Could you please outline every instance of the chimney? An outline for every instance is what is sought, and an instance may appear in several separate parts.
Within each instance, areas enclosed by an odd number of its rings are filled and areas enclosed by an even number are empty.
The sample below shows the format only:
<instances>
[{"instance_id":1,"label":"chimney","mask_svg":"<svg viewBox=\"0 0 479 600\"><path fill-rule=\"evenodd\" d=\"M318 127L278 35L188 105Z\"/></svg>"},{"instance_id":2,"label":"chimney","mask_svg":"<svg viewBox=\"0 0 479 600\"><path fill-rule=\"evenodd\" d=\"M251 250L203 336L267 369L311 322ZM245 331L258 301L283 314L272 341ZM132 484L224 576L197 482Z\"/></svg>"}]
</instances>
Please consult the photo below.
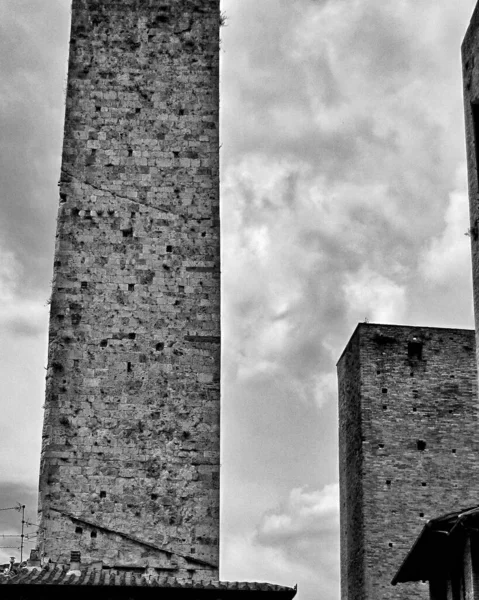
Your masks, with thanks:
<instances>
[{"instance_id":1,"label":"chimney","mask_svg":"<svg viewBox=\"0 0 479 600\"><path fill-rule=\"evenodd\" d=\"M36 549L32 549L30 553L30 556L27 562L27 567L41 567L41 562L39 554L39 551Z\"/></svg>"}]
</instances>

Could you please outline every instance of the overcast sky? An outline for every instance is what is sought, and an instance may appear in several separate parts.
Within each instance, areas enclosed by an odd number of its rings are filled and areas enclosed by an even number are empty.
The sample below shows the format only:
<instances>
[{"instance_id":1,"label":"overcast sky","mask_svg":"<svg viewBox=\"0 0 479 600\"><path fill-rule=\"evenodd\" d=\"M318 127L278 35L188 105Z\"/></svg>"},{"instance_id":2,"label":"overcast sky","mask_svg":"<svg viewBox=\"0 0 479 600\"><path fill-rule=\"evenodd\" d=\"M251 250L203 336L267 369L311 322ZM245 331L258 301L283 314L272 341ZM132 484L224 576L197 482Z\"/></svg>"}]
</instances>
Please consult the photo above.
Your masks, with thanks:
<instances>
[{"instance_id":1,"label":"overcast sky","mask_svg":"<svg viewBox=\"0 0 479 600\"><path fill-rule=\"evenodd\" d=\"M227 22L222 31L222 184L223 282L222 579L265 580L299 586L298 600L337 600L339 584L336 362L358 321L473 328L465 165L460 58L460 45L476 0L223 0ZM70 2L66 0L0 0L0 363L1 393L0 448L0 508L25 502L30 519L35 520L46 354L46 337L60 161ZM17 511L0 512L0 532L13 533L20 517ZM19 551L0 548L0 562ZM10 545L13 538L0 539L0 546Z\"/></svg>"}]
</instances>

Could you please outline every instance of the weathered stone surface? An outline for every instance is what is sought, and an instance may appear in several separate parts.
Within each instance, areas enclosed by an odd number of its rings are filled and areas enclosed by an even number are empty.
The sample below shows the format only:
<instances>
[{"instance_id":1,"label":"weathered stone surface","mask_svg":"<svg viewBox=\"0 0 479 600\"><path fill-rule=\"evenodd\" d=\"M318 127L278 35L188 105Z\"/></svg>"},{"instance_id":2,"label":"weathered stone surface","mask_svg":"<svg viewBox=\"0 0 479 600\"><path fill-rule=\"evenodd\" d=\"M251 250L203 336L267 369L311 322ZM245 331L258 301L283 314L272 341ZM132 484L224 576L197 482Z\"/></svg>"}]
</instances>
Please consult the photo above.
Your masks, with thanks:
<instances>
[{"instance_id":1,"label":"weathered stone surface","mask_svg":"<svg viewBox=\"0 0 479 600\"><path fill-rule=\"evenodd\" d=\"M479 495L479 434L474 331L463 330L359 324L338 364L339 390L340 494L341 508L341 585L343 600L405 600L429 598L428 584L410 583L392 586L390 582L425 524L431 518L477 504Z\"/></svg>"},{"instance_id":2,"label":"weathered stone surface","mask_svg":"<svg viewBox=\"0 0 479 600\"><path fill-rule=\"evenodd\" d=\"M56 562L69 561L71 550L80 550L84 561L101 559L112 564L147 564L170 567L171 555L154 548L166 547L189 575L217 576L219 524L220 312L219 147L218 124L219 0L73 0L72 25L59 210L50 321L49 357L40 483L41 551Z\"/></svg>"},{"instance_id":3,"label":"weathered stone surface","mask_svg":"<svg viewBox=\"0 0 479 600\"><path fill-rule=\"evenodd\" d=\"M470 226L469 232L471 243L473 287L476 335L476 342L479 335L479 4L476 6L463 42L462 47L463 90L464 104L468 178Z\"/></svg>"}]
</instances>

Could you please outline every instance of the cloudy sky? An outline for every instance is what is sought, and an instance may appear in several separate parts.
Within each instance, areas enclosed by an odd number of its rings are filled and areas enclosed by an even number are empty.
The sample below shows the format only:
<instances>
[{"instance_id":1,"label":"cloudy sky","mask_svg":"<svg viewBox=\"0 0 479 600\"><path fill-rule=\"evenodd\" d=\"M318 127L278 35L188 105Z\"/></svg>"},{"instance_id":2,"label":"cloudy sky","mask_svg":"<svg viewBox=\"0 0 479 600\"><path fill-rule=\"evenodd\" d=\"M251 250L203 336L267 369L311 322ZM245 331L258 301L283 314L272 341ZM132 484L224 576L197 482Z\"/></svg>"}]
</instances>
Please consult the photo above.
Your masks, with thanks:
<instances>
[{"instance_id":1,"label":"cloudy sky","mask_svg":"<svg viewBox=\"0 0 479 600\"><path fill-rule=\"evenodd\" d=\"M223 396L222 579L267 580L299 587L299 600L337 600L339 588L336 362L358 321L473 328L466 187L461 81L460 46L476 0L222 0L227 25L222 29L222 140L223 308ZM46 353L46 337L60 158L70 7L69 0L0 0L0 382L0 509L25 502L30 520L35 519ZM0 533L16 533L19 512L1 511ZM0 548L0 562L19 551ZM14 545L11 538L0 538L0 546Z\"/></svg>"}]
</instances>

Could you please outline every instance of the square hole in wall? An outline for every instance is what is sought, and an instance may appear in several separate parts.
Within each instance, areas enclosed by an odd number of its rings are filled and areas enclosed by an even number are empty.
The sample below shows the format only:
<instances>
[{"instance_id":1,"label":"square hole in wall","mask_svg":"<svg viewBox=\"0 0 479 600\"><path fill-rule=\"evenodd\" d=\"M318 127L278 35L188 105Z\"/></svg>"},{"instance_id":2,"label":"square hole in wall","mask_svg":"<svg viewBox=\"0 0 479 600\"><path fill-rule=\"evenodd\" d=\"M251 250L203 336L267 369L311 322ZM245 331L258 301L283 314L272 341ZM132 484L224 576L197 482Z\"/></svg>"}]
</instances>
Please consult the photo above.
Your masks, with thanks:
<instances>
[{"instance_id":1,"label":"square hole in wall","mask_svg":"<svg viewBox=\"0 0 479 600\"><path fill-rule=\"evenodd\" d=\"M410 359L417 360L422 360L423 344L423 343L417 340L413 340L413 341L408 342L408 356Z\"/></svg>"}]
</instances>

